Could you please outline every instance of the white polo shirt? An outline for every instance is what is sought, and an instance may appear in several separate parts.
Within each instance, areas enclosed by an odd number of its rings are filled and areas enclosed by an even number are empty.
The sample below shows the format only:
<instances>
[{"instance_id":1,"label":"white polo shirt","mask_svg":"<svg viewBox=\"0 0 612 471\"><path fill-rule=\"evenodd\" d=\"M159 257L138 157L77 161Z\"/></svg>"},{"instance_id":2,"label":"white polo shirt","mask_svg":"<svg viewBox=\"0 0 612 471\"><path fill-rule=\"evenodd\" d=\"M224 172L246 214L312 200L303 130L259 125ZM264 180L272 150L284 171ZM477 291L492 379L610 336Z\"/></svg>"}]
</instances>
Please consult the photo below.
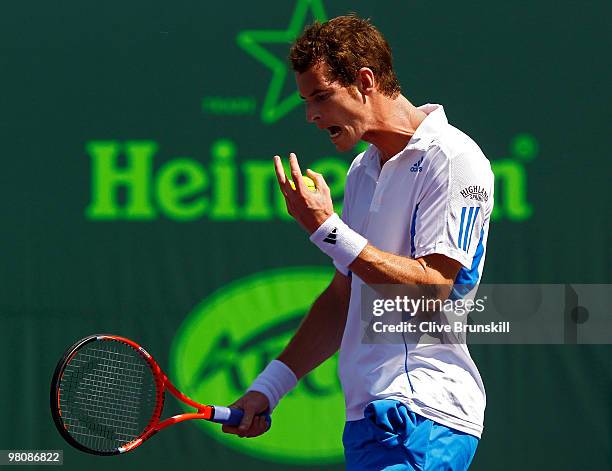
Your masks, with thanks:
<instances>
[{"instance_id":1,"label":"white polo shirt","mask_svg":"<svg viewBox=\"0 0 612 471\"><path fill-rule=\"evenodd\" d=\"M490 164L476 143L468 136L448 123L443 106L428 104L418 108L428 114L404 149L386 162L381 170L379 151L372 144L354 159L347 176L342 219L353 229L368 239L369 243L381 250L415 259L434 253L443 254L461 263L462 267L457 277L453 296L474 298L484 264L489 221L493 207L493 191L494 179ZM369 402L379 399L397 399L414 412L450 427L480 437L482 433L486 398L482 380L465 344L450 343L430 344L415 343L374 345L362 343L361 314L361 279L353 274L349 310L340 352L339 373L345 397L348 421L364 418L364 409ZM343 274L350 274L346 266L336 266Z\"/></svg>"}]
</instances>

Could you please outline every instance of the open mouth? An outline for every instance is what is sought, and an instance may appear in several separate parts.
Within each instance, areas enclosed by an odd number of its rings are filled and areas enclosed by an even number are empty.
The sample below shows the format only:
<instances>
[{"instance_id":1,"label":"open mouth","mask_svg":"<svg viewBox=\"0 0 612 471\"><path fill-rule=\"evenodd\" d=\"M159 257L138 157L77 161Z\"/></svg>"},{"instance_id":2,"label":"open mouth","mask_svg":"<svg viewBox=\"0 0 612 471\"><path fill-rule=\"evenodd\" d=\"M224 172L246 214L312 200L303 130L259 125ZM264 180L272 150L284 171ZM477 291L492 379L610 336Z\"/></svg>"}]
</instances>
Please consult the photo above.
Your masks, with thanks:
<instances>
[{"instance_id":1,"label":"open mouth","mask_svg":"<svg viewBox=\"0 0 612 471\"><path fill-rule=\"evenodd\" d=\"M330 134L331 139L333 139L337 137L341 134L341 128L338 126L331 126L327 128L327 129Z\"/></svg>"}]
</instances>

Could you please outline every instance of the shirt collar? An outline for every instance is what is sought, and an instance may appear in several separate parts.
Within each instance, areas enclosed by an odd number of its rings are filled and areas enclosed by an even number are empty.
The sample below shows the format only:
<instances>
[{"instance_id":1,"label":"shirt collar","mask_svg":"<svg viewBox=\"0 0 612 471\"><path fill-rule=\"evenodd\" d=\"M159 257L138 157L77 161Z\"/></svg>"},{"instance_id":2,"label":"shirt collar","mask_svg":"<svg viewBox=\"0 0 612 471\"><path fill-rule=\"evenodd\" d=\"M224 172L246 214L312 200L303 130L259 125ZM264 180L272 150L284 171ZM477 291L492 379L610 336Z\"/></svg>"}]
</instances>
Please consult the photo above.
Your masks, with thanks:
<instances>
[{"instance_id":1,"label":"shirt collar","mask_svg":"<svg viewBox=\"0 0 612 471\"><path fill-rule=\"evenodd\" d=\"M380 160L378 150L374 145L370 144L362 161L366 167L365 169L367 174L375 180L377 180L381 170Z\"/></svg>"},{"instance_id":2,"label":"shirt collar","mask_svg":"<svg viewBox=\"0 0 612 471\"><path fill-rule=\"evenodd\" d=\"M449 124L442 105L436 104L426 104L416 108L428 114L427 116L420 124L417 128L415 133L410 140L404 150L415 150L426 151L434 138L439 134L441 128Z\"/></svg>"},{"instance_id":3,"label":"shirt collar","mask_svg":"<svg viewBox=\"0 0 612 471\"><path fill-rule=\"evenodd\" d=\"M440 129L448 123L443 106L438 104L426 104L416 108L428 114L427 116L419 125L407 145L401 153L407 150L415 150L426 151L434 138L439 134ZM366 173L376 179L381 171L378 149L374 145L370 145L367 150L363 162L366 166Z\"/></svg>"}]
</instances>

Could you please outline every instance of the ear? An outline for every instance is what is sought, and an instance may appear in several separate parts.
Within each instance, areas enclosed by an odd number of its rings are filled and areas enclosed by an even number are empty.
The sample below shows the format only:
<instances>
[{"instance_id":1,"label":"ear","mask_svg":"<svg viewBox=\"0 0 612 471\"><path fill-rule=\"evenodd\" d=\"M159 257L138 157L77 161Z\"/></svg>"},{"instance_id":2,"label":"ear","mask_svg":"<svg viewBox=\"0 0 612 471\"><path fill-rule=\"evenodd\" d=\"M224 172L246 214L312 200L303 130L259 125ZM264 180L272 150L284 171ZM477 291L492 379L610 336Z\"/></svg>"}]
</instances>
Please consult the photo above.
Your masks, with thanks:
<instances>
[{"instance_id":1,"label":"ear","mask_svg":"<svg viewBox=\"0 0 612 471\"><path fill-rule=\"evenodd\" d=\"M361 94L366 95L371 95L375 88L376 84L375 77L373 72L370 68L366 67L361 67L358 72L355 85L358 89Z\"/></svg>"}]
</instances>

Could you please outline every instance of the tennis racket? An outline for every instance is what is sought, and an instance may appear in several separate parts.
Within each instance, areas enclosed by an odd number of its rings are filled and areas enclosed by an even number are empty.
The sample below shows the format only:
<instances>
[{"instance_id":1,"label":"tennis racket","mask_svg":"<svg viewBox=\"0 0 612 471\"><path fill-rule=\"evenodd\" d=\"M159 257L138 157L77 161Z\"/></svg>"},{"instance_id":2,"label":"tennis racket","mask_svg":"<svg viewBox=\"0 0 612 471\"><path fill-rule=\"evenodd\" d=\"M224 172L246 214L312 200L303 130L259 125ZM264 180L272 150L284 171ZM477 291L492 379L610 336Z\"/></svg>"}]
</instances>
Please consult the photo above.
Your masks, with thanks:
<instances>
[{"instance_id":1,"label":"tennis racket","mask_svg":"<svg viewBox=\"0 0 612 471\"><path fill-rule=\"evenodd\" d=\"M122 337L111 335L92 335L81 340L68 349L58 364L52 379L50 403L53 419L58 430L68 443L80 450L97 455L115 455L133 450L159 431L173 424L192 419L202 419L235 426L239 424L243 416L242 410L225 407L199 404L180 392L170 381L149 353L137 343ZM182 402L196 409L196 412L175 415L162 421L161 417L166 390ZM268 423L272 423L269 415L264 414Z\"/></svg>"}]
</instances>

